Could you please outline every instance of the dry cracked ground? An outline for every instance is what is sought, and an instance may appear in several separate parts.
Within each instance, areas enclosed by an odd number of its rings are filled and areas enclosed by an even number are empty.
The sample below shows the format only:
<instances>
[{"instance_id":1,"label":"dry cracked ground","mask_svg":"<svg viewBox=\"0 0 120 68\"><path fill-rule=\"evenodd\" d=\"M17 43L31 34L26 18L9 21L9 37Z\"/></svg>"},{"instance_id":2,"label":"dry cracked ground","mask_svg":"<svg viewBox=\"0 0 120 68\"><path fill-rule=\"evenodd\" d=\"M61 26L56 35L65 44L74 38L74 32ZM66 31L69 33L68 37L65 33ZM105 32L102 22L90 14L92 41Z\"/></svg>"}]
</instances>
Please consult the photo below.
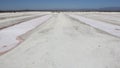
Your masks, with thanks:
<instances>
[{"instance_id":1,"label":"dry cracked ground","mask_svg":"<svg viewBox=\"0 0 120 68\"><path fill-rule=\"evenodd\" d=\"M120 13L118 12L62 12L58 13L46 12L26 12L24 13L1 13L0 16L0 55L1 53L0 60L0 68L120 68Z\"/></svg>"}]
</instances>

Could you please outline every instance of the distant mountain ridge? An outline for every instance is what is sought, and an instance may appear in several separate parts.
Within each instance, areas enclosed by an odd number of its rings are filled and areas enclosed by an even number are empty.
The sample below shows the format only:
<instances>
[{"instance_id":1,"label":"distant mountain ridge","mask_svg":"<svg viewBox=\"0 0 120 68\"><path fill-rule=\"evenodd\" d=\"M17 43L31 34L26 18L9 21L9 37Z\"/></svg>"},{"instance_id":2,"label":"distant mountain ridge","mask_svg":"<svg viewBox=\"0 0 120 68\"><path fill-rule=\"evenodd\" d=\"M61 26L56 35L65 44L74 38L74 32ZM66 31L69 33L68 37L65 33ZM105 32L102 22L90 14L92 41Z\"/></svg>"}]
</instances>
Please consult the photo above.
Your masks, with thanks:
<instances>
[{"instance_id":1,"label":"distant mountain ridge","mask_svg":"<svg viewBox=\"0 0 120 68\"><path fill-rule=\"evenodd\" d=\"M120 7L105 7L103 8L98 9L100 10L111 11L120 11Z\"/></svg>"}]
</instances>

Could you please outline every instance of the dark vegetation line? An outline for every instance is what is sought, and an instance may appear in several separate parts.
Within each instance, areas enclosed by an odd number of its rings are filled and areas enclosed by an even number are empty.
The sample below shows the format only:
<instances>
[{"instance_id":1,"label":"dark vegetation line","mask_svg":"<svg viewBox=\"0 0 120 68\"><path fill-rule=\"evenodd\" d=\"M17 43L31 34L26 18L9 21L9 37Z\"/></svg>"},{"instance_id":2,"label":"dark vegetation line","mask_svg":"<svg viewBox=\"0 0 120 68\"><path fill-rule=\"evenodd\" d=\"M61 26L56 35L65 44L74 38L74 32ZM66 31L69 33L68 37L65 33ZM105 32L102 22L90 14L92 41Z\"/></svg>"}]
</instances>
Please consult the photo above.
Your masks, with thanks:
<instances>
[{"instance_id":1,"label":"dark vegetation line","mask_svg":"<svg viewBox=\"0 0 120 68\"><path fill-rule=\"evenodd\" d=\"M55 10L51 10L50 8L50 10L48 9L46 10L0 10L0 13L9 12L29 12L33 11L40 12L120 12L120 9L113 10L111 9L73 9L75 10L67 9L60 9L56 10L55 8Z\"/></svg>"}]
</instances>

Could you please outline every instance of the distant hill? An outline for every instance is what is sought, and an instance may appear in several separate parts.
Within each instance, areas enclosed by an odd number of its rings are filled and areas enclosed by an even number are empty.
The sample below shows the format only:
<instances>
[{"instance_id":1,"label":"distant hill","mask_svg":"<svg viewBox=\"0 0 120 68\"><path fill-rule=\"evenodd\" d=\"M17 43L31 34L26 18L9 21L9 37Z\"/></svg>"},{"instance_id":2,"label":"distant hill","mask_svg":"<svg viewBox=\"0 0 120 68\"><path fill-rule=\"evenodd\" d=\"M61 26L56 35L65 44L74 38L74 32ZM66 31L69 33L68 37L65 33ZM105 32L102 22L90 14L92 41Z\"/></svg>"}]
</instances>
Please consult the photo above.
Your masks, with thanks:
<instances>
[{"instance_id":1,"label":"distant hill","mask_svg":"<svg viewBox=\"0 0 120 68\"><path fill-rule=\"evenodd\" d=\"M100 8L97 10L106 11L119 11L120 13L120 7L103 7L105 8Z\"/></svg>"}]
</instances>

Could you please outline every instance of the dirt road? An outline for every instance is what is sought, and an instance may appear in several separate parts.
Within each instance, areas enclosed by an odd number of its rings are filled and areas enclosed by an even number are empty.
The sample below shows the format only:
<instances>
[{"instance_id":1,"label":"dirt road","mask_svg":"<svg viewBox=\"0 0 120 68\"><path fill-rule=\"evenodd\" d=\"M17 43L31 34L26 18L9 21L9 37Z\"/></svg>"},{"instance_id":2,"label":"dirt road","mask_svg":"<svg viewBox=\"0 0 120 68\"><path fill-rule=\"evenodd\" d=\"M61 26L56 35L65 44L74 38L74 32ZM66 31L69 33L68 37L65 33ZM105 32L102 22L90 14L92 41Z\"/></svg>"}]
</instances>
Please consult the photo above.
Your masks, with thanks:
<instances>
[{"instance_id":1,"label":"dirt road","mask_svg":"<svg viewBox=\"0 0 120 68\"><path fill-rule=\"evenodd\" d=\"M70 18L63 13L56 13L51 19L44 24L40 26L34 32L29 38L13 50L1 56L0 57L0 68L120 68L120 38L115 37L105 33L95 28L75 19Z\"/></svg>"}]
</instances>

